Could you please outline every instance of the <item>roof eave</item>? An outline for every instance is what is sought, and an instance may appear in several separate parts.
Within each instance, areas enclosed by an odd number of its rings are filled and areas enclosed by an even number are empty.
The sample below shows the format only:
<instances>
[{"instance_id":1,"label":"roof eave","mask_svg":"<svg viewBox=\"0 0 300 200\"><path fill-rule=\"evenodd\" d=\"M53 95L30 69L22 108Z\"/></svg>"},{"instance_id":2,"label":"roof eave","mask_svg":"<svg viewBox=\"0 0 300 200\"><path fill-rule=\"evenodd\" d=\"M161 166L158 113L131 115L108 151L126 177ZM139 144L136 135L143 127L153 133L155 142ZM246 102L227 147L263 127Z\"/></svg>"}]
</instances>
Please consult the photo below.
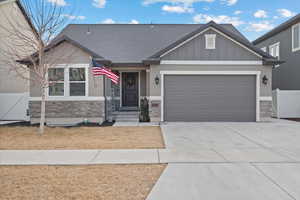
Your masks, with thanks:
<instances>
[{"instance_id":1,"label":"roof eave","mask_svg":"<svg viewBox=\"0 0 300 200\"><path fill-rule=\"evenodd\" d=\"M267 58L263 59L263 65L272 65L270 66L279 65L285 63L285 61L274 59L270 59Z\"/></svg>"}]
</instances>

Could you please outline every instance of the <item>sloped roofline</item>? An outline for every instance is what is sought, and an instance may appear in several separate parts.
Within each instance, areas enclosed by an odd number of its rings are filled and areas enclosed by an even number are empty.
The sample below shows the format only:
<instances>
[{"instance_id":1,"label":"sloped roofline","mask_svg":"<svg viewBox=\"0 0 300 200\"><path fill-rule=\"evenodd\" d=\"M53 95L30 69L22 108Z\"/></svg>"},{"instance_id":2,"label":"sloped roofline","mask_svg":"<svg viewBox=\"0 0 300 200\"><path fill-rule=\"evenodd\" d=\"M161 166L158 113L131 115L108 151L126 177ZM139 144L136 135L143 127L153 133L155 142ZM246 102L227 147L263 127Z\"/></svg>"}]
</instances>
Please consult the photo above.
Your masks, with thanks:
<instances>
[{"instance_id":1,"label":"sloped roofline","mask_svg":"<svg viewBox=\"0 0 300 200\"><path fill-rule=\"evenodd\" d=\"M224 34L228 37L232 38L235 41L241 44L255 53L262 57L263 58L272 59L276 59L265 52L256 47L248 41L240 37L235 34L228 31L224 28L213 21L211 21L198 29L190 33L163 49L151 56L147 59L145 60L156 60L160 58L163 55L170 52L174 49L175 51L176 47L178 47L183 43L196 36L200 33L206 30L206 29L213 28L219 31Z\"/></svg>"},{"instance_id":2,"label":"sloped roofline","mask_svg":"<svg viewBox=\"0 0 300 200\"><path fill-rule=\"evenodd\" d=\"M273 36L285 30L291 26L297 23L298 22L300 22L300 12L299 14L293 17L287 21L281 24L275 28L268 32L262 36L258 38L252 42L255 46L256 45Z\"/></svg>"}]
</instances>

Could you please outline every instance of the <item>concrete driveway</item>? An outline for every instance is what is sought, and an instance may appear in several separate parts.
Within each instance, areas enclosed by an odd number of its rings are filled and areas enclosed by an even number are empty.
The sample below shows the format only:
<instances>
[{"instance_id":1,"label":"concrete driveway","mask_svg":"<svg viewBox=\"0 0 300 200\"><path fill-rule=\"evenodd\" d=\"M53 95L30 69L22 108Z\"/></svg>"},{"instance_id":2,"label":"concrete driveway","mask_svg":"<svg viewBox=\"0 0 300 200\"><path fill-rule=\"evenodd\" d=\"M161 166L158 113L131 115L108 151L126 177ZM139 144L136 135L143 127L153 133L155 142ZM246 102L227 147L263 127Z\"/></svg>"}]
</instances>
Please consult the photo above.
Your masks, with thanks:
<instances>
[{"instance_id":1,"label":"concrete driveway","mask_svg":"<svg viewBox=\"0 0 300 200\"><path fill-rule=\"evenodd\" d=\"M173 123L162 125L162 129L167 149L160 151L160 157L161 161L169 162L168 166L153 189L148 197L148 200L183 199L200 199L211 200L224 199L269 200L300 199L300 123L283 121L260 123Z\"/></svg>"}]
</instances>

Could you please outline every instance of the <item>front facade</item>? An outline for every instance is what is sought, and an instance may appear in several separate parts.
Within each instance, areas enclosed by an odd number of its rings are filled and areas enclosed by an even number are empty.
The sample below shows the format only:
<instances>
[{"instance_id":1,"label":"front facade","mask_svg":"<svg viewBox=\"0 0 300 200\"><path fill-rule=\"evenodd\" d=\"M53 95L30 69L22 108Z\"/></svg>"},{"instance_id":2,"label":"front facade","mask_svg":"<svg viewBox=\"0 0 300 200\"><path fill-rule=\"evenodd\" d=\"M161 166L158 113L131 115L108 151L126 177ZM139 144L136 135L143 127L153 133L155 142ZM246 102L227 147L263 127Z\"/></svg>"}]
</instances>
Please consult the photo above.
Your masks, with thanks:
<instances>
[{"instance_id":1,"label":"front facade","mask_svg":"<svg viewBox=\"0 0 300 200\"><path fill-rule=\"evenodd\" d=\"M275 66L273 70L273 89L288 90L300 90L300 82L299 75L300 71L299 67L300 57L300 13L294 17L286 22L280 25L273 30L254 41L253 44L274 56L285 62Z\"/></svg>"},{"instance_id":2,"label":"front facade","mask_svg":"<svg viewBox=\"0 0 300 200\"><path fill-rule=\"evenodd\" d=\"M50 69L48 77L59 76L59 81L49 88L46 106L46 118L49 123L70 123L86 121L100 123L106 120L118 120L116 113L130 112L139 110L142 99L147 98L149 102L149 115L152 122L166 121L170 122L181 121L185 122L198 121L225 121L250 122L259 121L271 116L271 87L273 58L252 46L232 25L219 25L212 22L205 25L99 25L83 30L88 30L88 35L96 34L100 37L97 26L100 26L105 41L95 41L99 46L104 45L103 50L100 46L98 51L96 47L87 42L84 45L78 34L80 25L72 25L62 32L68 36L61 40L55 40L60 43L53 51L77 49L77 53L71 63L58 65L55 69ZM110 68L121 77L118 86L102 76L94 77L91 71L91 58ZM31 94L30 109L31 121L36 122L39 116L40 102L40 94L38 89L31 85L30 96ZM108 32L118 28L120 33L129 28L127 35L123 32L122 44L115 39L108 44L104 29ZM118 49L114 55L110 55L113 50L111 43L117 43ZM137 47L131 46L137 42L144 43ZM129 36L138 32L142 36ZM148 44L145 38L146 31L148 35ZM104 50L109 51L106 56ZM141 54L141 58L134 57ZM126 46L129 51L124 51ZM129 39L133 41L129 45ZM154 32L149 33L149 29Z\"/></svg>"}]
</instances>

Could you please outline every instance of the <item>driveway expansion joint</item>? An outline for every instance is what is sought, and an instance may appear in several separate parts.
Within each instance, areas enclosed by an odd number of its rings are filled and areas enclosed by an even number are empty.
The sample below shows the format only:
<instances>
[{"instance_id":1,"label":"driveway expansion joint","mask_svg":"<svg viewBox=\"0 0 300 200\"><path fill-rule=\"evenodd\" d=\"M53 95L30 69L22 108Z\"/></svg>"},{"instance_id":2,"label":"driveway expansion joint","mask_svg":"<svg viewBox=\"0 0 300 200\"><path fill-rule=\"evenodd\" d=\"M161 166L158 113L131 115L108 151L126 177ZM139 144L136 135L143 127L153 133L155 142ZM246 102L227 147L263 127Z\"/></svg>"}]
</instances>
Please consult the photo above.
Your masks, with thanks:
<instances>
[{"instance_id":1,"label":"driveway expansion joint","mask_svg":"<svg viewBox=\"0 0 300 200\"><path fill-rule=\"evenodd\" d=\"M250 163L251 167L252 166L258 171L267 179L271 182L277 187L285 193L291 198L295 200L298 200L293 196L284 188L273 179L264 172L264 171L254 164Z\"/></svg>"}]
</instances>

